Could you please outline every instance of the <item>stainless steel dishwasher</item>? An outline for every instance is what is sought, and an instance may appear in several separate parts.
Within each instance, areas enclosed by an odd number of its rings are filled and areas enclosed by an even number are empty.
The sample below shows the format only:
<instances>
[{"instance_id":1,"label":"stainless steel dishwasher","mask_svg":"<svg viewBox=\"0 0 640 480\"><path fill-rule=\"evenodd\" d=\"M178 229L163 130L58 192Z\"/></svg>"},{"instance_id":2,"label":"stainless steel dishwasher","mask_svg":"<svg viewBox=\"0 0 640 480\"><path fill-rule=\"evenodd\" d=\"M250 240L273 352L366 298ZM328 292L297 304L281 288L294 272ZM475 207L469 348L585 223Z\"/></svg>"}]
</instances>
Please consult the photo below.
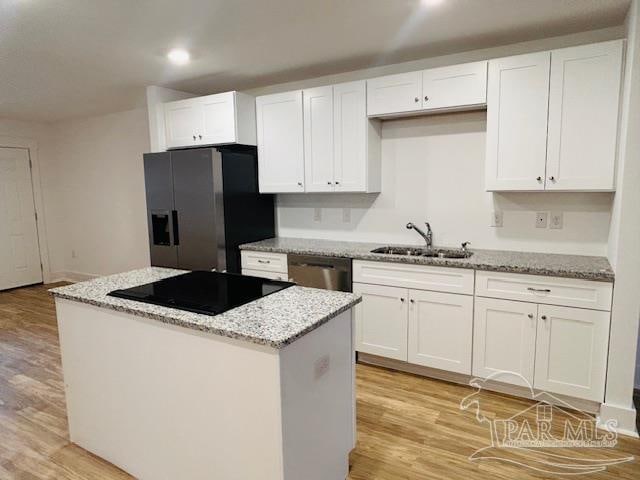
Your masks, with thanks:
<instances>
[{"instance_id":1,"label":"stainless steel dishwasher","mask_svg":"<svg viewBox=\"0 0 640 480\"><path fill-rule=\"evenodd\" d=\"M298 285L330 290L352 292L352 259L290 254L288 256L288 273L290 280Z\"/></svg>"}]
</instances>

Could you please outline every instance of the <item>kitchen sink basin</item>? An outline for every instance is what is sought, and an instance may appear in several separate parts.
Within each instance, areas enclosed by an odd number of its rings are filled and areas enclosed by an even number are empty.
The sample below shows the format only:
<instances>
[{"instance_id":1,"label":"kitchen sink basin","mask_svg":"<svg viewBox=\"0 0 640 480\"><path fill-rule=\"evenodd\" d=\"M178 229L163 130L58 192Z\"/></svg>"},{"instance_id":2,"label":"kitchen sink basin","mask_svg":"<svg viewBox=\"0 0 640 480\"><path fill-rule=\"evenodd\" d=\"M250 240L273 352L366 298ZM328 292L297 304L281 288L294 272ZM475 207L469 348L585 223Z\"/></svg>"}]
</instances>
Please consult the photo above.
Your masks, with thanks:
<instances>
[{"instance_id":1,"label":"kitchen sink basin","mask_svg":"<svg viewBox=\"0 0 640 480\"><path fill-rule=\"evenodd\" d=\"M469 251L460 249L433 249L414 247L383 246L372 250L371 253L390 255L415 256L418 257L431 257L455 259L460 259L469 258L473 253Z\"/></svg>"}]
</instances>

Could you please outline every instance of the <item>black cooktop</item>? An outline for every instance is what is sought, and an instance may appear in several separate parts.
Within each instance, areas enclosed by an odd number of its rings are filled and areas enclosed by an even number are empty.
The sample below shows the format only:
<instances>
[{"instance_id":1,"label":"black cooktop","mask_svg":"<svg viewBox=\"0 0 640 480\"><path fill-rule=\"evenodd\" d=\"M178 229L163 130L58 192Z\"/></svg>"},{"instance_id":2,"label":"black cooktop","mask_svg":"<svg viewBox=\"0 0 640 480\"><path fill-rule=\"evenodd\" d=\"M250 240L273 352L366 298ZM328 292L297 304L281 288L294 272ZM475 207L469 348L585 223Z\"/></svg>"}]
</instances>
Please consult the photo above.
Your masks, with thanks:
<instances>
[{"instance_id":1,"label":"black cooktop","mask_svg":"<svg viewBox=\"0 0 640 480\"><path fill-rule=\"evenodd\" d=\"M108 295L116 297L209 315L215 315L266 296L294 285L293 283L278 281L243 275L205 271L194 271L187 273L127 289L111 291Z\"/></svg>"}]
</instances>

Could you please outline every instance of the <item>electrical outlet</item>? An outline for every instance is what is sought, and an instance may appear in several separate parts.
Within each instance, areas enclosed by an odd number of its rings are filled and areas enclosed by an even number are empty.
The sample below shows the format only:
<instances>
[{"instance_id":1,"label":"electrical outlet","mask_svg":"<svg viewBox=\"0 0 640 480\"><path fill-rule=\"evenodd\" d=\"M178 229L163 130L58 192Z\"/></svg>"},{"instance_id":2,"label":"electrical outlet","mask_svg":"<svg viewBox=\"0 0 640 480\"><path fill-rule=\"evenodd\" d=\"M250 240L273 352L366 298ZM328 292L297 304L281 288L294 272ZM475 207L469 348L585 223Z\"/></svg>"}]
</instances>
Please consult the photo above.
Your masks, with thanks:
<instances>
[{"instance_id":1,"label":"electrical outlet","mask_svg":"<svg viewBox=\"0 0 640 480\"><path fill-rule=\"evenodd\" d=\"M343 208L342 213L342 219L343 223L350 223L351 221L351 209L349 208Z\"/></svg>"},{"instance_id":2,"label":"electrical outlet","mask_svg":"<svg viewBox=\"0 0 640 480\"><path fill-rule=\"evenodd\" d=\"M498 210L492 212L490 227L503 227L503 212Z\"/></svg>"},{"instance_id":3,"label":"electrical outlet","mask_svg":"<svg viewBox=\"0 0 640 480\"><path fill-rule=\"evenodd\" d=\"M325 375L330 369L330 356L327 354L316 360L314 368L314 375L315 379L318 379Z\"/></svg>"},{"instance_id":4,"label":"electrical outlet","mask_svg":"<svg viewBox=\"0 0 640 480\"><path fill-rule=\"evenodd\" d=\"M322 209L317 207L315 208L314 209L314 222L321 222L322 218Z\"/></svg>"},{"instance_id":5,"label":"electrical outlet","mask_svg":"<svg viewBox=\"0 0 640 480\"><path fill-rule=\"evenodd\" d=\"M536 228L547 228L548 220L548 213L546 212L538 212L536 213L535 224Z\"/></svg>"},{"instance_id":6,"label":"electrical outlet","mask_svg":"<svg viewBox=\"0 0 640 480\"><path fill-rule=\"evenodd\" d=\"M563 227L563 213L561 212L551 212L550 215L550 228L553 229L562 229Z\"/></svg>"}]
</instances>

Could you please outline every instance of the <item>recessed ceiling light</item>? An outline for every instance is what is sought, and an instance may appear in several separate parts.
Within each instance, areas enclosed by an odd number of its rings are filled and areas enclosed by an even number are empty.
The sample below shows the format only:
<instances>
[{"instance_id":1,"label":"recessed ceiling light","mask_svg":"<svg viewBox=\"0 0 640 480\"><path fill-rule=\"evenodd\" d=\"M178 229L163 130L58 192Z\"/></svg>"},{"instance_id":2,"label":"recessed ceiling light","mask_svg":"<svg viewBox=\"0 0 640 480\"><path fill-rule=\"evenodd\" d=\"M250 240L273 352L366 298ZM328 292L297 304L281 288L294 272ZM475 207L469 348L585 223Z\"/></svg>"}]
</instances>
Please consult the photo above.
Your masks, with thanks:
<instances>
[{"instance_id":1,"label":"recessed ceiling light","mask_svg":"<svg viewBox=\"0 0 640 480\"><path fill-rule=\"evenodd\" d=\"M440 4L443 3L444 0L420 0L422 5L426 7L435 6Z\"/></svg>"},{"instance_id":2,"label":"recessed ceiling light","mask_svg":"<svg viewBox=\"0 0 640 480\"><path fill-rule=\"evenodd\" d=\"M167 58L173 63L177 65L184 65L190 61L190 54L186 50L176 48L168 52Z\"/></svg>"}]
</instances>

